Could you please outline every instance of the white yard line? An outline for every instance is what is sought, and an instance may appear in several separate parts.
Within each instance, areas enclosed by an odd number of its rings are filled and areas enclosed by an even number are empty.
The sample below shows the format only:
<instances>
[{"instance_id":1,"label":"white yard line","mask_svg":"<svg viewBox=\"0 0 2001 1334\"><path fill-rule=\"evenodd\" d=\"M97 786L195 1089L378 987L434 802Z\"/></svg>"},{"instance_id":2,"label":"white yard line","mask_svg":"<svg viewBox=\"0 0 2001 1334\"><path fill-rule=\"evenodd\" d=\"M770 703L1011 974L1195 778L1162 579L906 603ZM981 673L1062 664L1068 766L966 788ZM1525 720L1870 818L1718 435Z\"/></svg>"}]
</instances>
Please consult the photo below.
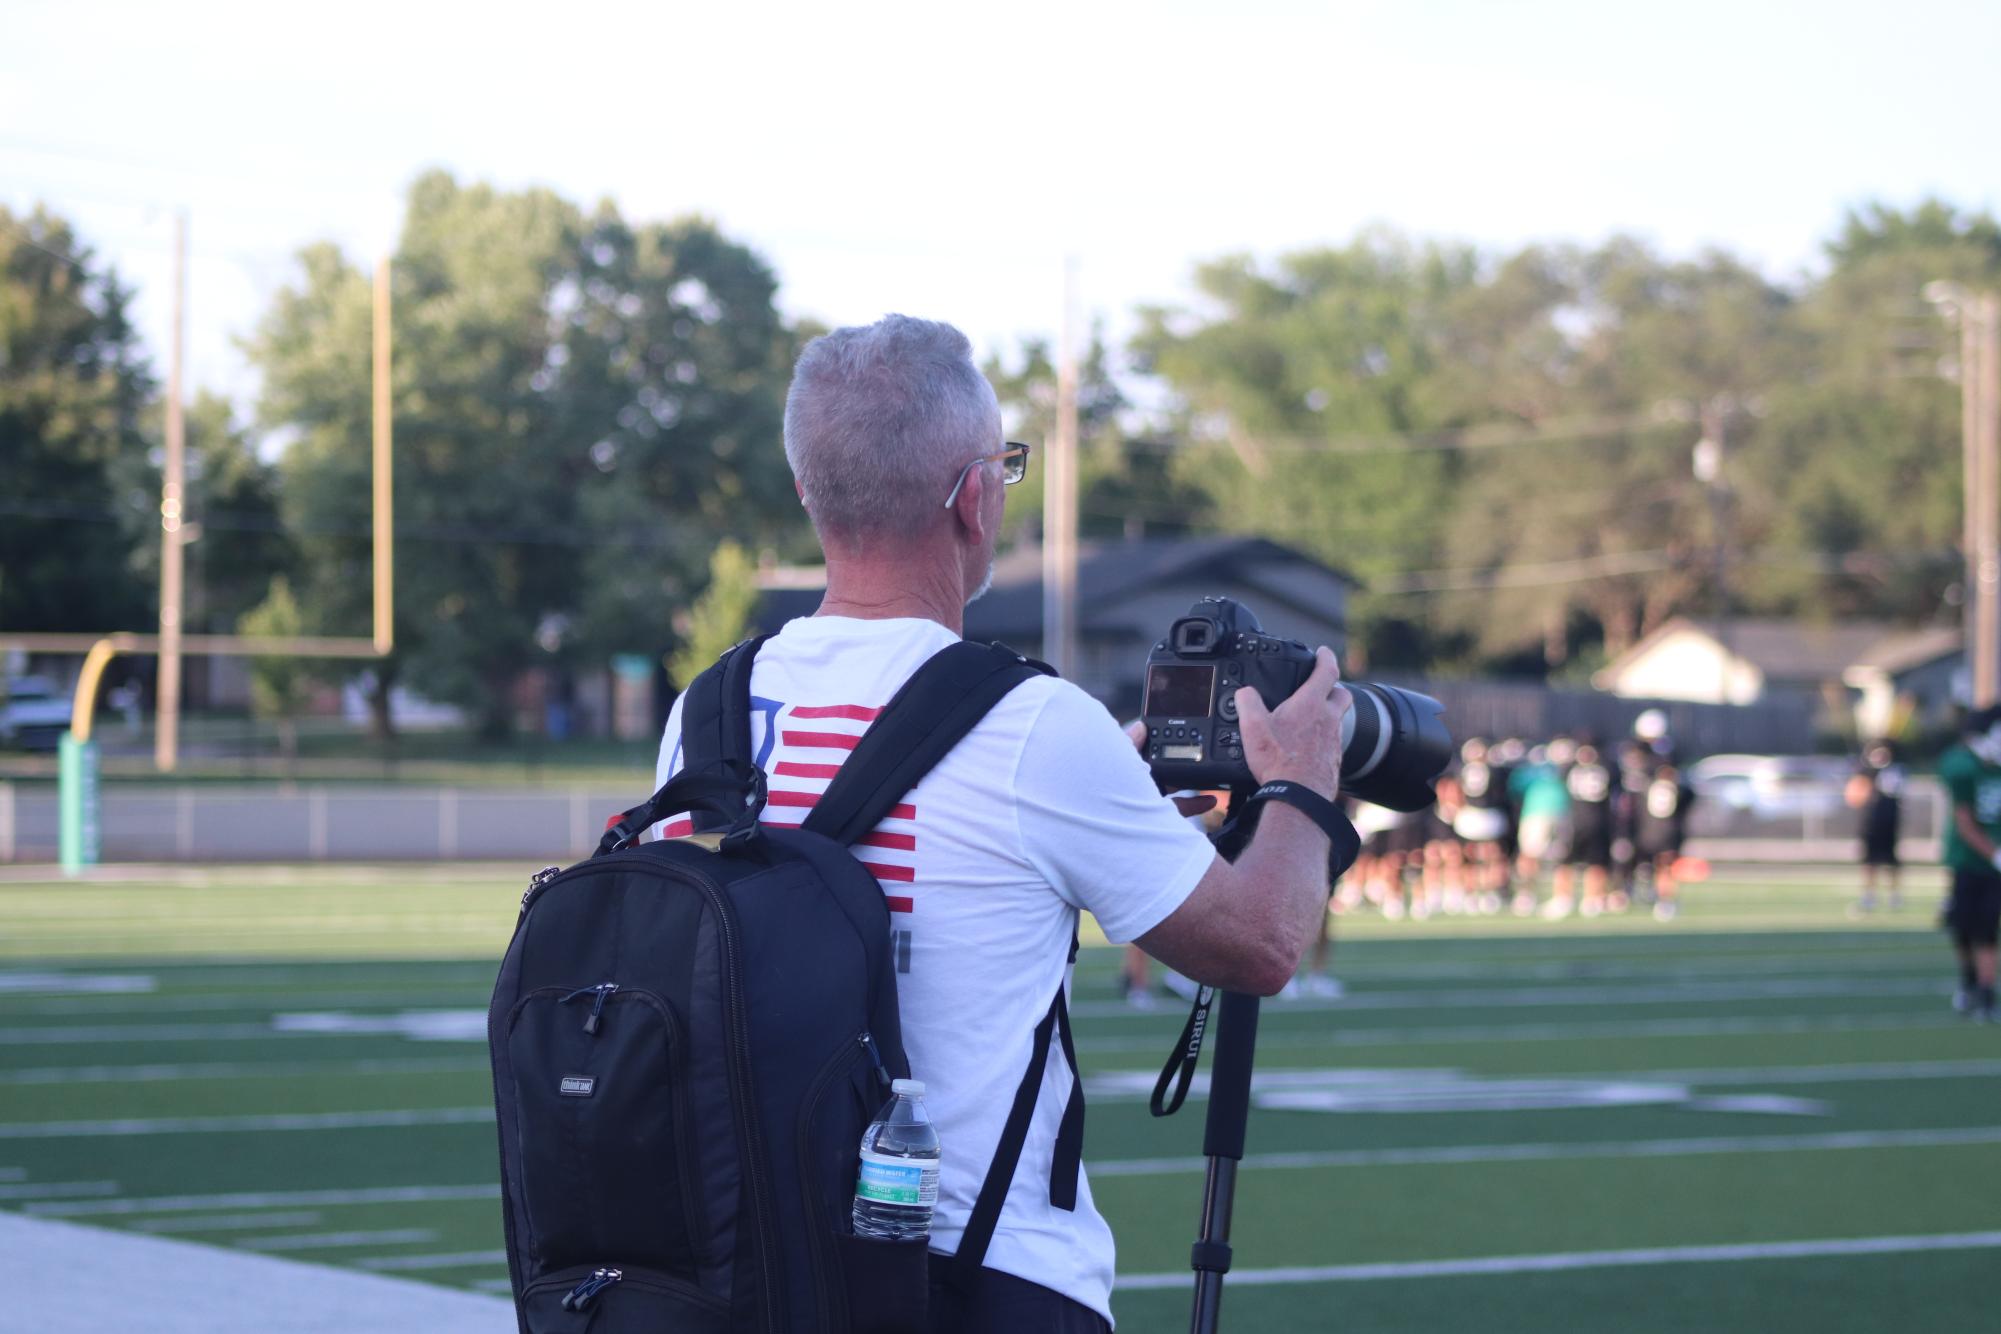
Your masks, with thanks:
<instances>
[{"instance_id":1,"label":"white yard line","mask_svg":"<svg viewBox=\"0 0 2001 1334\"><path fill-rule=\"evenodd\" d=\"M396 1272L492 1266L503 1266L507 1264L507 1253L503 1250L383 1257L359 1260L355 1263L361 1268L377 1272Z\"/></svg>"},{"instance_id":2,"label":"white yard line","mask_svg":"<svg viewBox=\"0 0 2001 1334\"><path fill-rule=\"evenodd\" d=\"M1329 1266L1230 1270L1225 1285L1278 1285L1556 1272L1603 1268L1815 1258L2001 1248L2001 1231L1655 1248ZM1120 1292L1190 1287L1191 1273L1120 1275L1113 1284Z\"/></svg>"},{"instance_id":3,"label":"white yard line","mask_svg":"<svg viewBox=\"0 0 2001 1334\"><path fill-rule=\"evenodd\" d=\"M1600 982L1596 985L1480 988L1352 992L1337 1000L1297 999L1270 1002L1274 1013L1328 1011L1346 1012L1480 1008L1549 1008L1573 1005L1590 1007L1769 1001L1826 997L1894 997L1950 994L1937 977L1891 979L1824 978L1697 982L1670 984ZM1073 1016L1129 1018L1144 1014L1122 1001L1100 1001L1072 1005Z\"/></svg>"},{"instance_id":4,"label":"white yard line","mask_svg":"<svg viewBox=\"0 0 2001 1334\"><path fill-rule=\"evenodd\" d=\"M197 1041L206 1042L315 1036L309 1033L279 1032L267 1023L50 1026L0 1028L0 1045L60 1045L146 1041Z\"/></svg>"},{"instance_id":5,"label":"white yard line","mask_svg":"<svg viewBox=\"0 0 2001 1334\"><path fill-rule=\"evenodd\" d=\"M142 1220L126 1225L133 1230L151 1233L167 1233L221 1231L257 1231L277 1228L311 1226L318 1224L324 1215L315 1211L300 1211L290 1212L268 1211L266 1212L204 1215L160 1220Z\"/></svg>"},{"instance_id":6,"label":"white yard line","mask_svg":"<svg viewBox=\"0 0 2001 1334\"><path fill-rule=\"evenodd\" d=\"M1691 1037L1757 1035L1818 1032L1884 1032L1965 1026L1965 1018L1945 1012L1894 1016L1836 1015L1754 1019L1617 1020L1509 1025L1388 1027L1315 1031L1277 1030L1259 1033L1258 1049L1439 1044L1508 1041L1570 1040L1580 1038ZM1158 1054L1173 1045L1173 1037L1164 1030L1151 1036L1076 1040L1079 1051L1102 1053L1144 1052Z\"/></svg>"},{"instance_id":7,"label":"white yard line","mask_svg":"<svg viewBox=\"0 0 2001 1334\"><path fill-rule=\"evenodd\" d=\"M1623 1158L1656 1158L1706 1155L1933 1147L2001 1144L2001 1126L1907 1131L1864 1131L1787 1135L1722 1136L1626 1141L1433 1146L1405 1148L1260 1153L1246 1155L1241 1164L1245 1170L1402 1166ZM1208 1160L1199 1156L1091 1161L1086 1165L1092 1177L1198 1174L1206 1170Z\"/></svg>"},{"instance_id":8,"label":"white yard line","mask_svg":"<svg viewBox=\"0 0 2001 1334\"><path fill-rule=\"evenodd\" d=\"M2001 1077L2001 1059L1975 1059L1916 1062L1866 1063L1761 1068L1749 1067L1538 1074L1529 1076L1406 1067L1378 1069L1339 1068L1335 1070L1273 1069L1254 1076L1253 1091L1267 1093L1337 1080L1344 1085L1408 1083L1425 1077L1464 1076L1469 1095L1477 1095L1479 1085L1531 1082L1544 1084L1588 1082L1691 1087L1709 1085L1744 1086L1780 1086ZM1121 1071L1086 1077L1086 1087L1094 1104L1147 1102L1154 1079L1150 1071ZM1190 1083L1188 1100L1206 1102L1210 1091L1210 1074L1198 1073Z\"/></svg>"},{"instance_id":9,"label":"white yard line","mask_svg":"<svg viewBox=\"0 0 2001 1334\"><path fill-rule=\"evenodd\" d=\"M362 1246L412 1244L435 1241L437 1233L430 1229L384 1229L369 1231L352 1231L289 1235L248 1239L235 1243L247 1249L268 1252L345 1248Z\"/></svg>"},{"instance_id":10,"label":"white yard line","mask_svg":"<svg viewBox=\"0 0 2001 1334\"><path fill-rule=\"evenodd\" d=\"M2001 1077L2001 1058L1907 1062L1866 1063L1769 1067L1727 1067L1706 1069L1633 1071L1605 1074L1559 1074L1545 1077L1556 1079L1639 1079L1697 1085L1785 1085Z\"/></svg>"},{"instance_id":11,"label":"white yard line","mask_svg":"<svg viewBox=\"0 0 2001 1334\"><path fill-rule=\"evenodd\" d=\"M486 1057L440 1058L433 1057L325 1061L172 1063L54 1067L32 1067L0 1072L0 1086L117 1082L156 1082L205 1079L256 1079L346 1075L463 1073L490 1069Z\"/></svg>"},{"instance_id":12,"label":"white yard line","mask_svg":"<svg viewBox=\"0 0 2001 1334\"><path fill-rule=\"evenodd\" d=\"M0 1184L0 1201L115 1196L118 1192L118 1183L114 1181L80 1181L39 1183L27 1182Z\"/></svg>"},{"instance_id":13,"label":"white yard line","mask_svg":"<svg viewBox=\"0 0 2001 1334\"><path fill-rule=\"evenodd\" d=\"M22 1211L33 1216L60 1217L105 1216L235 1209L247 1210L293 1206L335 1206L489 1200L499 1198L500 1190L497 1184L446 1185L175 1195L28 1205Z\"/></svg>"},{"instance_id":14,"label":"white yard line","mask_svg":"<svg viewBox=\"0 0 2001 1334\"><path fill-rule=\"evenodd\" d=\"M0 1140L20 1139L120 1137L194 1133L296 1132L476 1123L494 1119L492 1106L467 1107L381 1111L160 1118L134 1118L110 1120L0 1123Z\"/></svg>"},{"instance_id":15,"label":"white yard line","mask_svg":"<svg viewBox=\"0 0 2001 1334\"><path fill-rule=\"evenodd\" d=\"M270 994L238 993L149 996L128 999L119 997L46 1000L6 1005L7 1013L55 1016L151 1015L239 1010L251 1013L267 1013L279 1008L302 1008L406 1009L430 1007L452 1007L483 1003L483 998L461 986L441 986L434 989L396 993L357 991L314 993L282 993L276 1001Z\"/></svg>"}]
</instances>

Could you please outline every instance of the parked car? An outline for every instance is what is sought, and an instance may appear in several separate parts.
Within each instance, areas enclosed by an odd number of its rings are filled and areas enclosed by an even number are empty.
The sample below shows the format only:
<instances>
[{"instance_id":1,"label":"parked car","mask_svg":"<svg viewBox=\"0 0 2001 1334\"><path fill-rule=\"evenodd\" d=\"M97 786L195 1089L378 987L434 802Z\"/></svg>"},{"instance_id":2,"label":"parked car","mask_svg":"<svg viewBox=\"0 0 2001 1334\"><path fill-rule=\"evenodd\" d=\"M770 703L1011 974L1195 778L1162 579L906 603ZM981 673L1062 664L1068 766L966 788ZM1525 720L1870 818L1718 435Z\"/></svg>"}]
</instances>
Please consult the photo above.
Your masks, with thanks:
<instances>
[{"instance_id":1,"label":"parked car","mask_svg":"<svg viewBox=\"0 0 2001 1334\"><path fill-rule=\"evenodd\" d=\"M36 676L25 676L6 682L0 702L0 743L30 750L53 751L71 723L71 700L48 679Z\"/></svg>"},{"instance_id":2,"label":"parked car","mask_svg":"<svg viewBox=\"0 0 2001 1334\"><path fill-rule=\"evenodd\" d=\"M1702 801L1767 818L1830 815L1843 809L1843 788L1854 770L1851 762L1832 756L1763 756L1728 754L1707 757L1689 767L1689 781Z\"/></svg>"}]
</instances>

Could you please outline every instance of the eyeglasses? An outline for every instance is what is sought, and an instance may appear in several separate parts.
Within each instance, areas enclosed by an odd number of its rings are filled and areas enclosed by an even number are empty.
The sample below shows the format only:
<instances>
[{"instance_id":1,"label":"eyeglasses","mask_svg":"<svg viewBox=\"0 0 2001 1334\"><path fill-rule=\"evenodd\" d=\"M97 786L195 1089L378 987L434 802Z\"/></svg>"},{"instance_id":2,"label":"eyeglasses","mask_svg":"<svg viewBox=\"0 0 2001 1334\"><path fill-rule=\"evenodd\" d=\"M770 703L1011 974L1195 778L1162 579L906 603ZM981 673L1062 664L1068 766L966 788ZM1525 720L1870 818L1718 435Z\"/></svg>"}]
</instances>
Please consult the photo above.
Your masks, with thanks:
<instances>
[{"instance_id":1,"label":"eyeglasses","mask_svg":"<svg viewBox=\"0 0 2001 1334\"><path fill-rule=\"evenodd\" d=\"M963 469L944 503L945 508L950 509L973 468L983 463L998 461L1003 463L1002 478L1005 485L1013 485L1022 481L1025 476L1030 450L1029 444L1017 442L1005 442L1006 448L1001 452L972 459Z\"/></svg>"}]
</instances>

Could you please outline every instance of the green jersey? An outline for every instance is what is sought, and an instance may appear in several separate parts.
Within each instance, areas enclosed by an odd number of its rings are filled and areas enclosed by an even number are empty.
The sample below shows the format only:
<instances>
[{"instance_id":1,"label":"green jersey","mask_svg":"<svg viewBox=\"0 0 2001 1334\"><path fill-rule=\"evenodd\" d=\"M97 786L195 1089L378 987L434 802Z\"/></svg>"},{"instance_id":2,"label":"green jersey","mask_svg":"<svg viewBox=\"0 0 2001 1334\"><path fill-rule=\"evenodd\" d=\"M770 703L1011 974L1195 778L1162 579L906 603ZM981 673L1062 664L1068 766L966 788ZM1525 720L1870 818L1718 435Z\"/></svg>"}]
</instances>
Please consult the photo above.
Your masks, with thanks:
<instances>
[{"instance_id":1,"label":"green jersey","mask_svg":"<svg viewBox=\"0 0 2001 1334\"><path fill-rule=\"evenodd\" d=\"M1946 865L1955 870L1994 871L1993 863L1965 843L1957 828L1956 809L1964 806L1972 811L1978 824L1997 848L2001 848L2001 767L1986 762L1963 746L1955 746L1941 756L1938 767L1939 777L1949 794L1955 813L1946 823L1943 858Z\"/></svg>"}]
</instances>

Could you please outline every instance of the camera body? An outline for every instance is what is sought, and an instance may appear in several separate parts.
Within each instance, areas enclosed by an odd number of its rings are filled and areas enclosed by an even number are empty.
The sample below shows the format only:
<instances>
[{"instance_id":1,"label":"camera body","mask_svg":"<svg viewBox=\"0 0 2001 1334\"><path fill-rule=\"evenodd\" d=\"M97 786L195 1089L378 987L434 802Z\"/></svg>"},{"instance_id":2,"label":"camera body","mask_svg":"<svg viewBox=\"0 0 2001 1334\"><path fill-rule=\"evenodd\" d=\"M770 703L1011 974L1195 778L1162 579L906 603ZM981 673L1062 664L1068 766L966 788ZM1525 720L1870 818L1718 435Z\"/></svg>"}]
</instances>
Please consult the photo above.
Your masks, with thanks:
<instances>
[{"instance_id":1,"label":"camera body","mask_svg":"<svg viewBox=\"0 0 2001 1334\"><path fill-rule=\"evenodd\" d=\"M1315 655L1305 644L1264 634L1248 608L1227 598L1205 598L1172 625L1166 637L1155 644L1147 659L1143 714L1147 729L1147 759L1158 780L1179 787L1200 789L1241 787L1252 782L1242 747L1234 693L1243 686L1254 687L1270 706L1291 695L1312 670Z\"/></svg>"},{"instance_id":2,"label":"camera body","mask_svg":"<svg viewBox=\"0 0 2001 1334\"><path fill-rule=\"evenodd\" d=\"M1244 753L1235 695L1240 688L1251 686L1271 709L1293 694L1313 671L1315 652L1302 642L1267 635L1250 609L1230 598L1202 598L1148 653L1142 714L1147 728L1147 761L1163 789L1243 789L1256 785ZM1341 767L1343 792L1403 812L1427 808L1434 799L1431 784L1453 758L1452 742L1439 717L1441 706L1430 697L1388 686L1348 682L1354 706L1343 721Z\"/></svg>"}]
</instances>

